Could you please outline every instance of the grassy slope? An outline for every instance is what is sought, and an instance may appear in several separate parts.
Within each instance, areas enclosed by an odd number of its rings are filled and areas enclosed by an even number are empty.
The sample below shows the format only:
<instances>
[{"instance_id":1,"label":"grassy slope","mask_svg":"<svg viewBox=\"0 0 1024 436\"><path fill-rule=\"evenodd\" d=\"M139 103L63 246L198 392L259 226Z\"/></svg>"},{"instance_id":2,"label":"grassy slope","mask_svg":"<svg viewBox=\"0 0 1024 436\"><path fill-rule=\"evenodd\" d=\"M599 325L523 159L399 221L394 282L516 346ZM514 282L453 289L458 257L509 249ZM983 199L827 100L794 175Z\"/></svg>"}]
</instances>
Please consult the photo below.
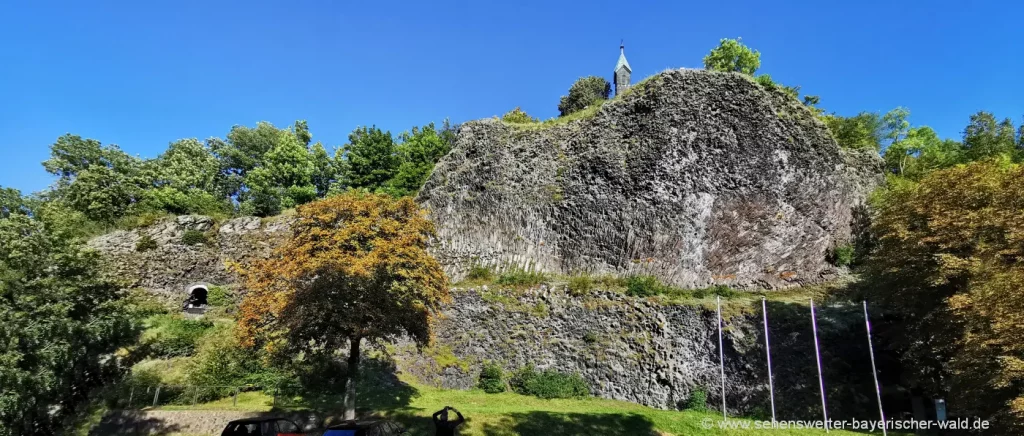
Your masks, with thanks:
<instances>
[{"instance_id":1,"label":"grassy slope","mask_svg":"<svg viewBox=\"0 0 1024 436\"><path fill-rule=\"evenodd\" d=\"M758 433L753 430L708 430L703 428L702 421L709 420L716 422L721 416L714 412L670 411L658 410L626 402L594 398L571 400L563 399L547 400L511 393L487 394L479 390L445 390L417 384L409 384L415 392L405 404L395 404L375 410L379 413L402 422L416 435L433 435L430 414L448 405L456 407L466 416L468 422L460 429L463 436L501 436L542 434L573 435L735 435ZM231 398L192 407L168 406L165 410L203 409L220 410L271 411L272 398L262 393L251 392L240 395L237 407L232 407ZM771 434L799 436L825 434L823 430L773 430ZM855 434L849 432L833 431L834 435Z\"/></svg>"}]
</instances>

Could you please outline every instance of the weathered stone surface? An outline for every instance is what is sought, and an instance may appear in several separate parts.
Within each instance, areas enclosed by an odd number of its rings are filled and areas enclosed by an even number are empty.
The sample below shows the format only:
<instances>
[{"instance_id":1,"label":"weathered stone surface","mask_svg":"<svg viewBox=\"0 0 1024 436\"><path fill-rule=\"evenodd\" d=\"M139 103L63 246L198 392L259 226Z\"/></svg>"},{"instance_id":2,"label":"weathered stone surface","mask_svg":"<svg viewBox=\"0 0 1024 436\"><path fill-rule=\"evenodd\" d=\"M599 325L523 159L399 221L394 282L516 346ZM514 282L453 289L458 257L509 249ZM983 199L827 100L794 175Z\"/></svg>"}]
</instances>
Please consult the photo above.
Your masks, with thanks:
<instances>
[{"instance_id":1,"label":"weathered stone surface","mask_svg":"<svg viewBox=\"0 0 1024 436\"><path fill-rule=\"evenodd\" d=\"M841 152L824 125L799 102L764 88L740 74L685 70L663 72L602 106L593 117L550 126L507 124L495 119L464 123L453 151L440 161L417 199L430 210L439 231L434 251L454 278L459 279L473 262L504 267L514 265L552 272L650 273L678 286L699 287L715 283L743 287L779 288L829 279L837 272L826 260L828 249L851 238L851 212L881 176L878 155Z\"/></svg>"},{"instance_id":2,"label":"weathered stone surface","mask_svg":"<svg viewBox=\"0 0 1024 436\"><path fill-rule=\"evenodd\" d=\"M484 288L453 290L453 302L445 307L435 326L436 345L422 354L409 342L399 342L393 352L398 369L429 384L463 389L475 386L482 362L494 360L510 371L527 364L582 374L595 395L669 409L678 407L696 387L707 389L711 403L720 402L717 336L714 310L700 305L659 304L656 300L631 297L608 291L594 291L578 298L548 287L522 291L497 290ZM89 244L102 252L111 273L134 286L181 301L185 285L198 282L238 288L237 278L223 266L227 260L240 261L266 256L287 232L289 220L263 222L254 218L240 218L221 223L192 218L167 220L146 228L125 232L117 232L94 239ZM818 401L813 352L807 306L770 303L778 407L793 416L811 417ZM760 320L757 315L728 317L724 339L728 406L735 411L749 411L764 404L768 397ZM863 322L856 307L844 312L822 306L819 321L828 380L847 380L851 397L870 400L871 371L856 371L861 380L851 384L850 369L870 368L870 362L855 362L868 355L861 345ZM209 223L210 246L185 246L180 241L186 225ZM137 253L134 245L143 233L160 241L155 249ZM836 400L844 408L860 405L859 400ZM837 315L848 312L856 315L850 320Z\"/></svg>"},{"instance_id":3,"label":"weathered stone surface","mask_svg":"<svg viewBox=\"0 0 1024 436\"><path fill-rule=\"evenodd\" d=\"M713 301L672 304L597 290L579 298L569 295L563 290L543 287L525 291L493 291L482 288L453 290L453 302L445 308L434 328L436 344L421 353L410 343L398 343L393 353L399 370L429 384L446 388L467 389L476 385L483 362L491 361L510 372L529 364L566 373L581 373L595 396L633 402L661 409L680 409L697 388L707 392L709 408L720 407L722 381L719 367L717 317ZM820 346L832 417L866 417L873 409L871 368L863 335L863 319L858 305L832 304L817 307ZM776 407L781 417L814 419L820 411L814 346L808 305L768 301ZM723 329L726 404L730 413L765 415L770 410L764 337L760 301L722 299L725 310Z\"/></svg>"},{"instance_id":4,"label":"weathered stone surface","mask_svg":"<svg viewBox=\"0 0 1024 436\"><path fill-rule=\"evenodd\" d=\"M246 217L231 219L219 225L210 217L190 215L163 220L151 226L129 231L117 231L92 239L88 245L102 254L109 274L115 278L125 281L127 286L144 288L153 293L175 299L184 298L185 287L192 283L203 282L219 285L233 285L237 279L227 267L227 261L245 262L250 259L268 256L272 250L288 233L290 220L285 217L266 221L253 217ZM186 230L195 230L204 232L209 240L206 244L188 245L182 243L182 236ZM137 252L136 245L143 235L151 237L157 244L155 249Z\"/></svg>"},{"instance_id":5,"label":"weathered stone surface","mask_svg":"<svg viewBox=\"0 0 1024 436\"><path fill-rule=\"evenodd\" d=\"M453 303L446 307L435 328L436 347L448 351L467 365L468 371L458 366L437 367L436 362L417 352L411 344L400 344L396 355L399 369L427 383L448 388L466 389L476 385L481 362L492 361L511 371L529 364L566 373L580 373L588 382L594 395L666 409L679 409L694 389L704 389L712 399L721 398L718 390L721 384L715 311L699 307L661 304L612 292L597 291L582 298L573 297L562 291L544 287L515 295L478 289L455 290ZM751 320L740 317L730 321L724 339L728 382L726 393L730 409L748 410L751 404L760 401L767 391L766 381L759 380L747 354L760 351L756 326Z\"/></svg>"}]
</instances>

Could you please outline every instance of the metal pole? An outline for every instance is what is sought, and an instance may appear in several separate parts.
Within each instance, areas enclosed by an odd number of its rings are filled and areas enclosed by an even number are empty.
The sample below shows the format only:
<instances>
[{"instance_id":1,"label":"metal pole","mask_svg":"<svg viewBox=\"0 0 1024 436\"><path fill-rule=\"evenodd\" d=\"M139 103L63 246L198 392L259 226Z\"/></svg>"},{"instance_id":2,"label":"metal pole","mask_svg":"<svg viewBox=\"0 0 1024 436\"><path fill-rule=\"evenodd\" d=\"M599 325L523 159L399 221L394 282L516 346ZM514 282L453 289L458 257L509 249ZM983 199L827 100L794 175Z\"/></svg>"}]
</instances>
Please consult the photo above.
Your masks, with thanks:
<instances>
[{"instance_id":1,"label":"metal pole","mask_svg":"<svg viewBox=\"0 0 1024 436\"><path fill-rule=\"evenodd\" d=\"M882 427L883 436L887 436L887 433L885 425L886 421L882 405L882 401L880 393L880 385L878 379L874 353L873 352L873 346L871 336L871 330L867 308L866 299L863 304L867 336L872 366L872 372L874 380L876 396L877 397Z\"/></svg>"},{"instance_id":2,"label":"metal pole","mask_svg":"<svg viewBox=\"0 0 1024 436\"><path fill-rule=\"evenodd\" d=\"M720 361L721 381L722 379L721 389L722 407L723 419L727 419L726 408L725 385L724 360L724 351L722 325L721 308L720 295L717 298L717 317Z\"/></svg>"},{"instance_id":3,"label":"metal pole","mask_svg":"<svg viewBox=\"0 0 1024 436\"><path fill-rule=\"evenodd\" d=\"M772 421L775 422L776 418L775 404L774 400L773 379L771 363L769 339L768 321L767 319L766 300L762 296L763 321L765 333L765 341L767 361L768 375L769 386L772 417Z\"/></svg>"},{"instance_id":4,"label":"metal pole","mask_svg":"<svg viewBox=\"0 0 1024 436\"><path fill-rule=\"evenodd\" d=\"M153 402L153 408L157 407L160 393L161 387L162 386L158 385L155 391Z\"/></svg>"},{"instance_id":5,"label":"metal pole","mask_svg":"<svg viewBox=\"0 0 1024 436\"><path fill-rule=\"evenodd\" d=\"M813 299L810 299L810 305L812 322L812 326L814 338L815 349L820 391L821 395L823 416L824 416L824 426L827 434L829 431L829 425L826 404L826 396L824 388L821 366L820 351L818 341L815 312L813 303Z\"/></svg>"},{"instance_id":6,"label":"metal pole","mask_svg":"<svg viewBox=\"0 0 1024 436\"><path fill-rule=\"evenodd\" d=\"M133 398L135 386L133 385L132 384L130 391L130 393L127 408L131 410L131 406Z\"/></svg>"},{"instance_id":7,"label":"metal pole","mask_svg":"<svg viewBox=\"0 0 1024 436\"><path fill-rule=\"evenodd\" d=\"M237 407L237 401L238 397L239 389L238 387L235 387L233 399L233 407Z\"/></svg>"}]
</instances>

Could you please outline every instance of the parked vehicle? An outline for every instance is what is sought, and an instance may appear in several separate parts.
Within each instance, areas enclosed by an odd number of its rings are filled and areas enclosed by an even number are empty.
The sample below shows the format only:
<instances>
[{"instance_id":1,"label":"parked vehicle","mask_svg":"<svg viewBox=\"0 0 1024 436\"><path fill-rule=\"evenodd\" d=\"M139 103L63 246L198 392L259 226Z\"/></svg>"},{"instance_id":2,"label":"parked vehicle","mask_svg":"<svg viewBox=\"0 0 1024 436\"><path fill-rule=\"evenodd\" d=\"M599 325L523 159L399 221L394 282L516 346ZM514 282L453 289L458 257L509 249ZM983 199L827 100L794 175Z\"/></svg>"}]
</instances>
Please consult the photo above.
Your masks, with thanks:
<instances>
[{"instance_id":1,"label":"parked vehicle","mask_svg":"<svg viewBox=\"0 0 1024 436\"><path fill-rule=\"evenodd\" d=\"M406 434L406 430L400 425L392 421L380 420L368 420L366 421L348 421L344 423L328 427L322 436L397 436Z\"/></svg>"},{"instance_id":2,"label":"parked vehicle","mask_svg":"<svg viewBox=\"0 0 1024 436\"><path fill-rule=\"evenodd\" d=\"M305 436L299 426L292 421L280 418L248 418L229 422L221 434L221 436Z\"/></svg>"}]
</instances>

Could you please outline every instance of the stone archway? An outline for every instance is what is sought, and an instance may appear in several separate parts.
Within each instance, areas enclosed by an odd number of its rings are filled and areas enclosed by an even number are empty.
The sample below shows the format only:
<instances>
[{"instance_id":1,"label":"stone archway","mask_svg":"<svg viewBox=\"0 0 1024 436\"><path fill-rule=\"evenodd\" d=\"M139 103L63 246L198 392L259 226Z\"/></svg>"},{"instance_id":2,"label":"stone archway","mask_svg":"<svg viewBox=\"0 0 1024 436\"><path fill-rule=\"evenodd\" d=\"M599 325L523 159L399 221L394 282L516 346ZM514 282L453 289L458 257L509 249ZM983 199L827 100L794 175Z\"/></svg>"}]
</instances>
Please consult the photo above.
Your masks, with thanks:
<instances>
[{"instance_id":1,"label":"stone archway","mask_svg":"<svg viewBox=\"0 0 1024 436\"><path fill-rule=\"evenodd\" d=\"M210 286L205 283L196 283L187 287L187 297L184 301L182 310L190 314L200 315L205 313L208 303L208 295Z\"/></svg>"}]
</instances>

